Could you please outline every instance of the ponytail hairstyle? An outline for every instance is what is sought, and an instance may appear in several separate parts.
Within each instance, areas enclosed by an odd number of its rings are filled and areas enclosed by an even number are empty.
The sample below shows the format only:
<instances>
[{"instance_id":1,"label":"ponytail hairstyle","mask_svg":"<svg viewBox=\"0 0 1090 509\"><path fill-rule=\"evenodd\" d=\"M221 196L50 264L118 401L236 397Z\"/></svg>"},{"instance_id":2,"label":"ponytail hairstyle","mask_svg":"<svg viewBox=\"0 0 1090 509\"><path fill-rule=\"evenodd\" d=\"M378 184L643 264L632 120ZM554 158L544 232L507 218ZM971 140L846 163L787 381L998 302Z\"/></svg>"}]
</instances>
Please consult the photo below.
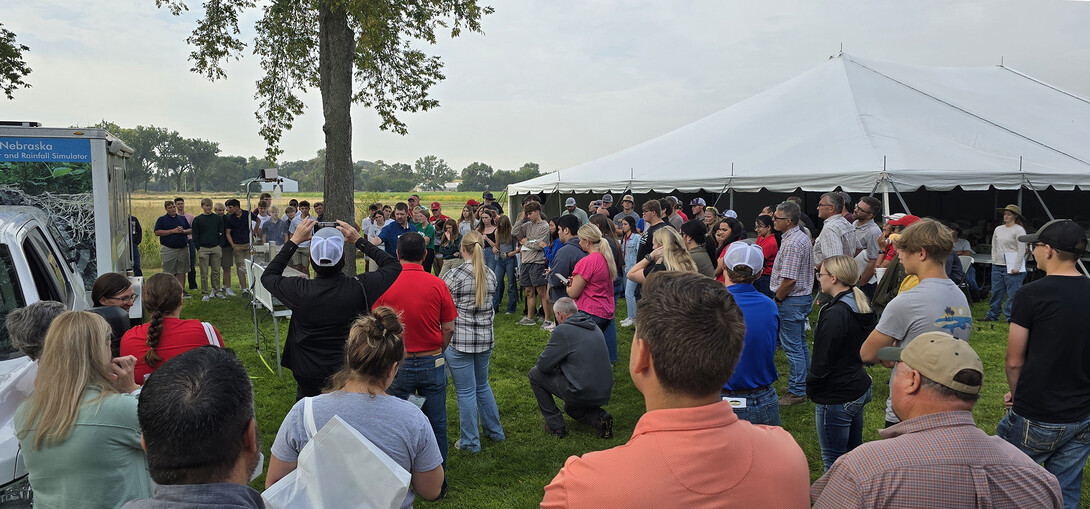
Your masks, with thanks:
<instances>
[{"instance_id":1,"label":"ponytail hairstyle","mask_svg":"<svg viewBox=\"0 0 1090 509\"><path fill-rule=\"evenodd\" d=\"M495 220L496 227L495 234L497 244L504 243L509 243L511 240L511 236L512 224L508 216L501 214Z\"/></svg>"},{"instance_id":2,"label":"ponytail hairstyle","mask_svg":"<svg viewBox=\"0 0 1090 509\"><path fill-rule=\"evenodd\" d=\"M385 380L392 366L401 361L405 354L404 343L402 337L404 328L396 311L387 305L374 308L369 314L362 315L352 323L344 349L344 366L331 379L326 392L343 390L349 381L358 381L373 388L378 387L378 392L369 392L373 396L385 393Z\"/></svg>"},{"instance_id":3,"label":"ponytail hairstyle","mask_svg":"<svg viewBox=\"0 0 1090 509\"><path fill-rule=\"evenodd\" d=\"M473 275L475 287L475 303L477 307L484 307L488 294L489 287L487 279L487 268L484 263L483 256L480 251L484 246L484 239L482 234L476 231L469 231L462 238L461 248L463 257L469 256L473 267Z\"/></svg>"},{"instance_id":4,"label":"ponytail hairstyle","mask_svg":"<svg viewBox=\"0 0 1090 509\"><path fill-rule=\"evenodd\" d=\"M182 296L184 289L175 276L164 273L158 273L148 278L143 287L143 302L144 308L150 315L150 319L146 343L149 349L144 356L144 361L150 368L155 368L162 362L162 358L155 352L163 329L164 318L182 306Z\"/></svg>"},{"instance_id":5,"label":"ponytail hairstyle","mask_svg":"<svg viewBox=\"0 0 1090 509\"><path fill-rule=\"evenodd\" d=\"M589 241L592 245L592 252L598 252L604 257L608 268L609 278L611 281L617 278L617 270L612 248L597 226L589 223L578 228L577 236L581 240Z\"/></svg>"},{"instance_id":6,"label":"ponytail hairstyle","mask_svg":"<svg viewBox=\"0 0 1090 509\"><path fill-rule=\"evenodd\" d=\"M826 259L821 263L826 272L837 278L837 281L851 288L858 308L861 314L871 313L872 309L866 296L859 287L855 284L861 275L858 264L854 258L846 255L837 255Z\"/></svg>"}]
</instances>

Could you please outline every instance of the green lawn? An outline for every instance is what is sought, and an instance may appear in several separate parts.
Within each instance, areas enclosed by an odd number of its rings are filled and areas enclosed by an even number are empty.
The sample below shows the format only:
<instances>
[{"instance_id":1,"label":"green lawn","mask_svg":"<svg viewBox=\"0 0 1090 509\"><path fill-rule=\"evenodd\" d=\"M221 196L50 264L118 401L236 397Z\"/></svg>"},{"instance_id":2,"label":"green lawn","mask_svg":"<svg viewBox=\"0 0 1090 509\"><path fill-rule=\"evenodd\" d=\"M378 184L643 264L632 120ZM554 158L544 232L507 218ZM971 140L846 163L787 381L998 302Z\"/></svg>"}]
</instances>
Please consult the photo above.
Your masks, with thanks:
<instances>
[{"instance_id":1,"label":"green lawn","mask_svg":"<svg viewBox=\"0 0 1090 509\"><path fill-rule=\"evenodd\" d=\"M490 374L507 440L496 444L484 438L481 453L468 453L451 448L447 472L450 488L447 498L434 504L419 500L419 507L534 507L540 500L547 485L569 456L625 444L643 411L643 401L626 371L633 329L621 329L618 339L620 358L614 369L615 384L609 410L615 416L614 439L597 439L592 429L569 419L569 437L559 439L546 435L526 375L547 341L547 333L538 328L515 325L520 316L499 314L495 319L496 343ZM198 318L213 323L246 365L254 381L257 416L266 458L281 421L294 402L295 383L287 369L281 378L275 374L271 318L263 317L260 325L269 369L256 352L252 314L241 297L204 303L197 297L185 302L182 318ZM1007 326L1003 323L977 323L970 341L982 359L986 370L984 391L974 413L978 425L991 435L1004 412L1002 397L1007 390L1004 369ZM817 479L823 471L815 428L812 402L781 410L783 424L805 451L813 479ZM884 401L888 394L889 369L875 367L868 369L874 380L873 400L866 409L864 440L878 440L877 430L884 425ZM458 437L458 412L452 384L448 391L448 435L451 445ZM780 351L776 359L781 376L775 387L782 394L786 386L787 363ZM985 312L984 303L973 305L974 316L978 318ZM287 321L280 321L281 339L286 333ZM263 489L263 477L253 483L254 488ZM624 299L618 305L618 315L623 317Z\"/></svg>"}]
</instances>

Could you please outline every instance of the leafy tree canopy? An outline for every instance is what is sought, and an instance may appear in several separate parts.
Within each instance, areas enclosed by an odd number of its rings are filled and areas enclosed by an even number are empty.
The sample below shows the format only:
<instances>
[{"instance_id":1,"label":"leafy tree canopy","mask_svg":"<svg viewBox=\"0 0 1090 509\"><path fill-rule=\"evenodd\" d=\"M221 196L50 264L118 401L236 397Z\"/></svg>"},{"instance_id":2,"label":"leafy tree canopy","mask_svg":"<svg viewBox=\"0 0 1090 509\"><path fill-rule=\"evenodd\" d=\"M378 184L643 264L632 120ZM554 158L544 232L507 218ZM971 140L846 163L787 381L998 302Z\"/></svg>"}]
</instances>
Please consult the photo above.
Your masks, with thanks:
<instances>
[{"instance_id":1,"label":"leafy tree canopy","mask_svg":"<svg viewBox=\"0 0 1090 509\"><path fill-rule=\"evenodd\" d=\"M0 88L9 100L13 99L13 92L19 88L29 88L31 85L22 80L33 71L27 66L23 56L23 51L29 51L29 47L16 42L16 34L4 28L0 22Z\"/></svg>"}]
</instances>

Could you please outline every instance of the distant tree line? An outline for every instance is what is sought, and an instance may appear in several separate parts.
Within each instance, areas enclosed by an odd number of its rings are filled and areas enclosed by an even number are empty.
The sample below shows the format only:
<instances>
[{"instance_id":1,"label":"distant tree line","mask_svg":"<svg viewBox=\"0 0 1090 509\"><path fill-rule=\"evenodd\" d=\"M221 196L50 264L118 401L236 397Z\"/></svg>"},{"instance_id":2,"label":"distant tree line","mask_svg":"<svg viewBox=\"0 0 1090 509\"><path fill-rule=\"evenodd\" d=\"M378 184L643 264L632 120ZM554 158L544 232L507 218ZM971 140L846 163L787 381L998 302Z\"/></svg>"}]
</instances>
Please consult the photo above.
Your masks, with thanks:
<instances>
[{"instance_id":1,"label":"distant tree line","mask_svg":"<svg viewBox=\"0 0 1090 509\"><path fill-rule=\"evenodd\" d=\"M135 151L128 164L130 189L165 192L235 191L241 182L256 175L260 169L272 167L264 158L220 155L219 142L184 137L178 131L152 126L122 127L105 120L94 126L108 130ZM441 190L460 175L435 154L416 159L415 164L358 161L353 164L356 175L355 186L357 191L404 192L415 190ZM528 162L515 171L495 170L485 163L475 162L461 170L460 191L494 190L501 189L512 183L541 175L538 163ZM325 175L325 149L319 149L313 159L282 162L277 166L280 176L298 181L300 192L322 192Z\"/></svg>"}]
</instances>

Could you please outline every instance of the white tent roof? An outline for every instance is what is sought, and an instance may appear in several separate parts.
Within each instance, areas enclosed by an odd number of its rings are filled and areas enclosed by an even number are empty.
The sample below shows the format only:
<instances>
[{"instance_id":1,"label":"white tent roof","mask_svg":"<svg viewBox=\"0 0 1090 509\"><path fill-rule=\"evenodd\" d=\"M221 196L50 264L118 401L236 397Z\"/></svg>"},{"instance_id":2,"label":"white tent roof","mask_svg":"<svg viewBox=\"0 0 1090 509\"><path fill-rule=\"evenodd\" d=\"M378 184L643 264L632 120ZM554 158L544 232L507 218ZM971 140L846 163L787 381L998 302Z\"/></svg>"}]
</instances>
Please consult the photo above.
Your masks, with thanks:
<instances>
[{"instance_id":1,"label":"white tent roof","mask_svg":"<svg viewBox=\"0 0 1090 509\"><path fill-rule=\"evenodd\" d=\"M708 190L756 191L762 188L777 192L829 190L838 185L848 192L870 192L883 177L883 167L898 191L948 190L956 186L971 190L1019 188L1025 178L1040 190L1049 185L1062 190L1090 187L1090 101L1005 67L953 68L900 65L868 60L843 54L787 82L674 131L608 156L507 187L510 194L537 192L656 192Z\"/></svg>"}]
</instances>

